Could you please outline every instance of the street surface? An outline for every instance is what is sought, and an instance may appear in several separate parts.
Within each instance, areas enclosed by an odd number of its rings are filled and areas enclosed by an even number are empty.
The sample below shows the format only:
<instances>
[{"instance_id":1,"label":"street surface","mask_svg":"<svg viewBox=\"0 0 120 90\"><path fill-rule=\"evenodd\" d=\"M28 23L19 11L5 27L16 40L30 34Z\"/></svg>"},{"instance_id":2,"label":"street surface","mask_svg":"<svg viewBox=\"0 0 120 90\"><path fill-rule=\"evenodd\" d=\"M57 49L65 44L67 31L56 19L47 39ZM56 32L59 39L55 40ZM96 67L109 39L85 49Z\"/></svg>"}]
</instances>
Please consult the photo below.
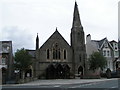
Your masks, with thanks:
<instances>
[{"instance_id":1,"label":"street surface","mask_svg":"<svg viewBox=\"0 0 120 90\"><path fill-rule=\"evenodd\" d=\"M115 79L65 79L61 80L63 79L53 80L40 80L27 83L23 84L9 85L4 85L2 90L91 90L89 89L94 90L120 90L120 79L113 78Z\"/></svg>"}]
</instances>

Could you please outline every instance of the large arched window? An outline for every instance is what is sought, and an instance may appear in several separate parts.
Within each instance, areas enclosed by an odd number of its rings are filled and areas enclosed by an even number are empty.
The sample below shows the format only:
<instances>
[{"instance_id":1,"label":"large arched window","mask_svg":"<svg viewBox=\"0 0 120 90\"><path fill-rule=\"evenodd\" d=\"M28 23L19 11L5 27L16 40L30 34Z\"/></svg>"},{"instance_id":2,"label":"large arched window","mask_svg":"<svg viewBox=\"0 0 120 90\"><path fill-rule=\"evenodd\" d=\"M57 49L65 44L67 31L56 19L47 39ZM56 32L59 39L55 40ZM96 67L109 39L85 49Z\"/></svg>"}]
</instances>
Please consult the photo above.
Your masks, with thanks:
<instances>
[{"instance_id":1,"label":"large arched window","mask_svg":"<svg viewBox=\"0 0 120 90\"><path fill-rule=\"evenodd\" d=\"M57 42L54 46L53 44L53 59L60 59L61 57L60 47L59 49Z\"/></svg>"}]
</instances>

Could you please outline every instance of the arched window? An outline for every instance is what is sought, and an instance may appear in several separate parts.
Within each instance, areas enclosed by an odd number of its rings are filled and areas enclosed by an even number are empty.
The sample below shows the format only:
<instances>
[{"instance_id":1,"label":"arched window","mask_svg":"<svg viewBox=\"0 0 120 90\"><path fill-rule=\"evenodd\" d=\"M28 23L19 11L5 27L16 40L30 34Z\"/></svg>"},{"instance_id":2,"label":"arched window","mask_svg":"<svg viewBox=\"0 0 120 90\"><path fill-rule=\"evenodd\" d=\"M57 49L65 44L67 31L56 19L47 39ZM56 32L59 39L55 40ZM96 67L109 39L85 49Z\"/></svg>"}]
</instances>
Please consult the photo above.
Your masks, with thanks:
<instances>
[{"instance_id":1,"label":"arched window","mask_svg":"<svg viewBox=\"0 0 120 90\"><path fill-rule=\"evenodd\" d=\"M53 51L53 59L56 59L56 53L54 48Z\"/></svg>"},{"instance_id":2,"label":"arched window","mask_svg":"<svg viewBox=\"0 0 120 90\"><path fill-rule=\"evenodd\" d=\"M47 51L47 59L50 59L49 50L48 48Z\"/></svg>"},{"instance_id":3,"label":"arched window","mask_svg":"<svg viewBox=\"0 0 120 90\"><path fill-rule=\"evenodd\" d=\"M60 53L60 48L58 51L58 58L59 60L61 56Z\"/></svg>"},{"instance_id":4,"label":"arched window","mask_svg":"<svg viewBox=\"0 0 120 90\"><path fill-rule=\"evenodd\" d=\"M58 44L56 43L53 47L53 59L60 59L61 57L61 55L60 48L58 48Z\"/></svg>"},{"instance_id":5,"label":"arched window","mask_svg":"<svg viewBox=\"0 0 120 90\"><path fill-rule=\"evenodd\" d=\"M64 50L64 59L66 59L66 50Z\"/></svg>"},{"instance_id":6,"label":"arched window","mask_svg":"<svg viewBox=\"0 0 120 90\"><path fill-rule=\"evenodd\" d=\"M106 50L103 50L103 55L106 56Z\"/></svg>"},{"instance_id":7,"label":"arched window","mask_svg":"<svg viewBox=\"0 0 120 90\"><path fill-rule=\"evenodd\" d=\"M79 60L81 63L82 58L81 53L79 56Z\"/></svg>"}]
</instances>

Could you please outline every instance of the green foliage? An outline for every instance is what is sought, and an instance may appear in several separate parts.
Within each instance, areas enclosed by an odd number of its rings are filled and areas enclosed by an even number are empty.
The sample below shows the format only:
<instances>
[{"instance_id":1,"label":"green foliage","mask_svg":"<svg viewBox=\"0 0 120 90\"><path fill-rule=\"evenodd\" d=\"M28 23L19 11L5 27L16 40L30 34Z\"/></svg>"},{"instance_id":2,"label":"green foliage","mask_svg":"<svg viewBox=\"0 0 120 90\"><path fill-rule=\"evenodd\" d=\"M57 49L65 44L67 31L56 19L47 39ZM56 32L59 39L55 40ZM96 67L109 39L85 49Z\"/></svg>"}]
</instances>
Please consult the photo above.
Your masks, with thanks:
<instances>
[{"instance_id":1,"label":"green foliage","mask_svg":"<svg viewBox=\"0 0 120 90\"><path fill-rule=\"evenodd\" d=\"M15 54L15 59L14 57L15 61L15 68L17 68L21 70L26 70L28 67L29 69L29 67L32 63L32 56L23 48L19 50L17 50L17 52Z\"/></svg>"},{"instance_id":2,"label":"green foliage","mask_svg":"<svg viewBox=\"0 0 120 90\"><path fill-rule=\"evenodd\" d=\"M105 67L107 63L107 61L105 57L99 52L95 52L91 55L90 56L89 61L90 67L90 69L93 70L100 68L102 69L105 68Z\"/></svg>"}]
</instances>

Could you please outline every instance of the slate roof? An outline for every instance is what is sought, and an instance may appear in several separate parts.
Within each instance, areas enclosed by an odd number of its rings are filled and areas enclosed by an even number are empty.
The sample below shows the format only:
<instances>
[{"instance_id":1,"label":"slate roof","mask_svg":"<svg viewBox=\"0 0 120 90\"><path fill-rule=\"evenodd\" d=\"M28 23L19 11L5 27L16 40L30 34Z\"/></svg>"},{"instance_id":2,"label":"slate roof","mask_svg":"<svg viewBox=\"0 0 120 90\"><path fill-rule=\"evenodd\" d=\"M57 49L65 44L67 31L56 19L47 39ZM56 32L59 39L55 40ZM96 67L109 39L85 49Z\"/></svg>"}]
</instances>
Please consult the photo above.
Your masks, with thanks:
<instances>
[{"instance_id":1,"label":"slate roof","mask_svg":"<svg viewBox=\"0 0 120 90\"><path fill-rule=\"evenodd\" d=\"M113 40L109 42L111 43L110 44L113 46L113 43L117 43L117 41Z\"/></svg>"},{"instance_id":2,"label":"slate roof","mask_svg":"<svg viewBox=\"0 0 120 90\"><path fill-rule=\"evenodd\" d=\"M98 42L99 46L99 48L100 48L106 39L105 37L104 39L103 39Z\"/></svg>"},{"instance_id":3,"label":"slate roof","mask_svg":"<svg viewBox=\"0 0 120 90\"><path fill-rule=\"evenodd\" d=\"M105 38L104 38L101 40L91 40L91 41L96 43L98 47L98 49L102 49L101 48L104 43L106 39L107 40L106 36ZM113 48L111 44L111 42L110 44L108 40L108 43L112 49L113 49Z\"/></svg>"},{"instance_id":4,"label":"slate roof","mask_svg":"<svg viewBox=\"0 0 120 90\"><path fill-rule=\"evenodd\" d=\"M62 38L69 47L70 45L68 43L58 31L56 27L56 30L46 41L40 48L42 48L47 42L48 41L51 39L56 39L54 38L58 39L61 39Z\"/></svg>"},{"instance_id":5,"label":"slate roof","mask_svg":"<svg viewBox=\"0 0 120 90\"><path fill-rule=\"evenodd\" d=\"M27 50L28 53L34 58L35 58L35 50Z\"/></svg>"}]
</instances>

